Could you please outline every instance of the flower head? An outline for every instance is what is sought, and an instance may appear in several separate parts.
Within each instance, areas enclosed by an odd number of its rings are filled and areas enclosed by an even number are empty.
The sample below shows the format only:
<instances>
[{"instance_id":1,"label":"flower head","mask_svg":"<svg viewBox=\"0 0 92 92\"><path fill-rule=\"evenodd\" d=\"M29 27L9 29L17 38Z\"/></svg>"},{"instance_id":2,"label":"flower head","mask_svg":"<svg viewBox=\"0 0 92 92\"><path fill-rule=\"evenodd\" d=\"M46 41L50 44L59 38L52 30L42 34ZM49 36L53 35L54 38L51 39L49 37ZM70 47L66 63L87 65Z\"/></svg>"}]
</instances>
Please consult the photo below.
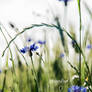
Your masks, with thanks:
<instances>
[{"instance_id":1,"label":"flower head","mask_svg":"<svg viewBox=\"0 0 92 92\"><path fill-rule=\"evenodd\" d=\"M68 88L68 92L87 92L87 89L83 87L75 86L70 87L72 88Z\"/></svg>"},{"instance_id":2,"label":"flower head","mask_svg":"<svg viewBox=\"0 0 92 92\"><path fill-rule=\"evenodd\" d=\"M20 52L24 54L25 53L28 51L33 52L31 51L35 51L40 47L36 46L35 42L34 44L30 45L30 47L25 46L24 48L20 49Z\"/></svg>"},{"instance_id":3,"label":"flower head","mask_svg":"<svg viewBox=\"0 0 92 92\"><path fill-rule=\"evenodd\" d=\"M69 1L71 0L69 0L57 0L60 1L64 1L65 5L66 7L68 2Z\"/></svg>"},{"instance_id":4,"label":"flower head","mask_svg":"<svg viewBox=\"0 0 92 92\"><path fill-rule=\"evenodd\" d=\"M28 37L27 42L31 42L32 40L33 39L29 38Z\"/></svg>"},{"instance_id":5,"label":"flower head","mask_svg":"<svg viewBox=\"0 0 92 92\"><path fill-rule=\"evenodd\" d=\"M46 43L46 41L43 41L39 40L38 43L41 44L41 45Z\"/></svg>"},{"instance_id":6,"label":"flower head","mask_svg":"<svg viewBox=\"0 0 92 92\"><path fill-rule=\"evenodd\" d=\"M30 45L30 46L29 50L31 51L35 51L40 47L36 46L35 42L34 44Z\"/></svg>"},{"instance_id":7,"label":"flower head","mask_svg":"<svg viewBox=\"0 0 92 92\"><path fill-rule=\"evenodd\" d=\"M74 41L73 39L71 43L73 47L76 45L75 39Z\"/></svg>"},{"instance_id":8,"label":"flower head","mask_svg":"<svg viewBox=\"0 0 92 92\"><path fill-rule=\"evenodd\" d=\"M63 58L64 56L63 52L62 54L61 52L60 57Z\"/></svg>"},{"instance_id":9,"label":"flower head","mask_svg":"<svg viewBox=\"0 0 92 92\"><path fill-rule=\"evenodd\" d=\"M20 52L24 54L25 53L29 50L29 47L25 46L24 48L20 49Z\"/></svg>"},{"instance_id":10,"label":"flower head","mask_svg":"<svg viewBox=\"0 0 92 92\"><path fill-rule=\"evenodd\" d=\"M0 73L2 73L2 70L0 68Z\"/></svg>"},{"instance_id":11,"label":"flower head","mask_svg":"<svg viewBox=\"0 0 92 92\"><path fill-rule=\"evenodd\" d=\"M89 49L92 49L92 45L88 44L90 45L87 45L88 50Z\"/></svg>"}]
</instances>

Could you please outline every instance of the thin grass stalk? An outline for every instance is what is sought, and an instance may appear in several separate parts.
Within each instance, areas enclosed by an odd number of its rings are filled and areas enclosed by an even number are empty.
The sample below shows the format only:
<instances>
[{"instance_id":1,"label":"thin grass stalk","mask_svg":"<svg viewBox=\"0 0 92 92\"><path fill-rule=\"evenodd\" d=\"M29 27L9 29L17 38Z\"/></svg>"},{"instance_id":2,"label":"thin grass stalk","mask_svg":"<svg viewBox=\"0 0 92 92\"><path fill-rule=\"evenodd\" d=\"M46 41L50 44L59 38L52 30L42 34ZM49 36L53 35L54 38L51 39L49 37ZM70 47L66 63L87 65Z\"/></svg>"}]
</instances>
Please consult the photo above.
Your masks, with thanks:
<instances>
[{"instance_id":1,"label":"thin grass stalk","mask_svg":"<svg viewBox=\"0 0 92 92\"><path fill-rule=\"evenodd\" d=\"M11 56L10 60L12 61L13 70L12 73L13 75L13 79L14 81L14 77L16 76L15 70L13 57L12 52L9 46L10 56ZM5 39L7 44L8 44L7 38L6 37L1 28L0 28L3 35ZM5 76L4 81L6 81L5 77L6 78ZM5 71L5 73L6 73L6 72ZM14 84L14 83L13 82L13 84ZM4 84L3 83L3 85L4 85ZM3 89L4 91L4 88Z\"/></svg>"},{"instance_id":2,"label":"thin grass stalk","mask_svg":"<svg viewBox=\"0 0 92 92\"><path fill-rule=\"evenodd\" d=\"M11 55L10 61L11 59L12 62L13 68L14 74L15 72L14 63L13 59L12 52L9 46L10 55ZM1 28L0 26L0 29L4 37L7 44L8 46L8 42L6 37Z\"/></svg>"},{"instance_id":3,"label":"thin grass stalk","mask_svg":"<svg viewBox=\"0 0 92 92\"><path fill-rule=\"evenodd\" d=\"M37 81L37 76L34 65L32 55L31 57L30 55L31 59L33 70L34 75L36 84L37 86L37 92L40 92L39 88L38 79Z\"/></svg>"},{"instance_id":4,"label":"thin grass stalk","mask_svg":"<svg viewBox=\"0 0 92 92\"><path fill-rule=\"evenodd\" d=\"M82 29L81 24L82 26L81 21L81 0L79 0L78 7L79 5L79 14L80 26L80 31L79 29L80 33L79 37L80 41L80 50L81 48L81 27ZM79 54L79 72L80 70L79 75L79 83L80 81L79 86L81 86L81 51Z\"/></svg>"},{"instance_id":5,"label":"thin grass stalk","mask_svg":"<svg viewBox=\"0 0 92 92\"><path fill-rule=\"evenodd\" d=\"M87 11L88 12L91 19L92 19L92 11L91 10L88 6L86 2L84 2L85 7Z\"/></svg>"},{"instance_id":6,"label":"thin grass stalk","mask_svg":"<svg viewBox=\"0 0 92 92\"><path fill-rule=\"evenodd\" d=\"M49 71L50 69L49 70L50 67L49 57L48 60L46 59L47 55L49 56L49 54L46 54L50 52L49 51L47 47L47 44L44 45L45 49L44 48L45 56L45 61L49 61L48 62L48 68L47 66L48 70L47 76L48 80L49 81L51 80L50 79ZM44 38L47 43L47 39L46 36L47 38L47 33L46 32L48 31L44 30ZM48 92L50 92L50 82L49 83L48 81L48 88L47 87ZM54 18L54 13L53 16ZM43 62L45 63L47 62ZM52 12L53 14L53 11Z\"/></svg>"},{"instance_id":7,"label":"thin grass stalk","mask_svg":"<svg viewBox=\"0 0 92 92\"><path fill-rule=\"evenodd\" d=\"M28 68L29 70L28 66L26 70L27 78L27 83L29 90L30 88L31 84L30 81L29 74L28 70L29 72Z\"/></svg>"},{"instance_id":8,"label":"thin grass stalk","mask_svg":"<svg viewBox=\"0 0 92 92\"><path fill-rule=\"evenodd\" d=\"M8 46L8 42L6 37L1 28L0 26L1 33L2 33L7 44ZM11 60L12 58L12 52L9 46L10 56L11 54Z\"/></svg>"},{"instance_id":9,"label":"thin grass stalk","mask_svg":"<svg viewBox=\"0 0 92 92\"><path fill-rule=\"evenodd\" d=\"M79 75L79 73L78 69L74 66L68 61L66 62L75 70L78 75Z\"/></svg>"},{"instance_id":10,"label":"thin grass stalk","mask_svg":"<svg viewBox=\"0 0 92 92\"><path fill-rule=\"evenodd\" d=\"M65 29L67 27L67 23L66 25L67 21L67 7L65 5L64 10L64 23Z\"/></svg>"},{"instance_id":11,"label":"thin grass stalk","mask_svg":"<svg viewBox=\"0 0 92 92\"><path fill-rule=\"evenodd\" d=\"M36 55L38 55L41 59L43 62L44 63L45 62L42 57L42 55L41 55L37 52L36 51Z\"/></svg>"},{"instance_id":12,"label":"thin grass stalk","mask_svg":"<svg viewBox=\"0 0 92 92\"><path fill-rule=\"evenodd\" d=\"M20 52L20 51L16 43L14 42L13 42L19 52L25 61L26 65L27 66L28 66L27 62L25 58ZM12 39L12 37L11 36L3 25L2 23L2 25L3 27L7 33L10 38Z\"/></svg>"},{"instance_id":13,"label":"thin grass stalk","mask_svg":"<svg viewBox=\"0 0 92 92\"><path fill-rule=\"evenodd\" d=\"M7 70L5 70L5 74L3 83L2 92L4 92L6 80L6 76Z\"/></svg>"}]
</instances>

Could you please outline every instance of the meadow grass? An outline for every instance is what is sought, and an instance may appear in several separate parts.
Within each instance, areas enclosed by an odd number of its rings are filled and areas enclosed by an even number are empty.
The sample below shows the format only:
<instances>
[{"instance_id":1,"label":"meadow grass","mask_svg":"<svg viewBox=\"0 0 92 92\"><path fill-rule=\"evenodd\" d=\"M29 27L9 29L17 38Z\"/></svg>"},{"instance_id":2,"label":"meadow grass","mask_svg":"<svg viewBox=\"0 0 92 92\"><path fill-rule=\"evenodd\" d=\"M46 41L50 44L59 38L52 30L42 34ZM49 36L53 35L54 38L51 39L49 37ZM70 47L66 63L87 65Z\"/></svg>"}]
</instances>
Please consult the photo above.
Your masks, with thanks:
<instances>
[{"instance_id":1,"label":"meadow grass","mask_svg":"<svg viewBox=\"0 0 92 92\"><path fill-rule=\"evenodd\" d=\"M65 28L64 28L61 26L60 21L58 16L56 17L55 18L55 23L50 24L46 23L37 24L33 24L29 27L23 29L23 31L17 33L15 37L13 37L9 34L7 30L6 31L10 39L9 43L3 31L2 27L0 27L0 30L4 37L7 44L7 45L2 54L2 58L5 54L7 49L8 49L6 59L6 64L4 68L2 70L0 76L0 91L3 92L67 92L69 87L73 85L83 86L87 88L87 92L92 92L92 65L91 61L92 51L92 45L91 36L89 33L89 28L84 35L83 42L81 38L82 34L81 30L82 26L81 21L81 9L80 0L76 0L78 1L79 14L80 18L80 29L79 27L80 35L80 42L78 43L75 30L74 29L72 25L72 28L69 33ZM30 44L32 45L28 46L23 47L25 48L20 49L14 41L14 40L22 34L29 30L37 28L42 28L40 27L44 27L45 32L44 32L46 37L46 31L49 29L57 30L57 34L58 32L60 36L56 38L58 38L57 42L54 44L53 45L53 49L51 49L48 45L48 39L45 38L45 42L38 41L33 43L30 42L32 40L29 40ZM13 55L12 48L11 50L10 45L13 43L17 51L16 54L16 60L14 60ZM69 52L70 50L69 45L70 45L71 47L71 51L72 49L74 54L71 60L70 57ZM92 14L87 5L85 3L85 6L87 9L90 15ZM12 63L12 67L9 67L8 65L9 59ZM54 57L50 57L50 53L52 50ZM39 49L43 49L42 51L38 52L36 50ZM69 38L71 42L72 43L69 44L68 39ZM27 59L26 56L23 54L27 54L28 55ZM21 61L24 60L25 62L25 64ZM86 54L89 49L89 51L87 55ZM40 44L38 47L37 44ZM87 44L87 42L89 43L91 44ZM12 27L14 28L13 24ZM16 61L17 63L17 64L15 63ZM21 58L22 56L22 60Z\"/></svg>"}]
</instances>

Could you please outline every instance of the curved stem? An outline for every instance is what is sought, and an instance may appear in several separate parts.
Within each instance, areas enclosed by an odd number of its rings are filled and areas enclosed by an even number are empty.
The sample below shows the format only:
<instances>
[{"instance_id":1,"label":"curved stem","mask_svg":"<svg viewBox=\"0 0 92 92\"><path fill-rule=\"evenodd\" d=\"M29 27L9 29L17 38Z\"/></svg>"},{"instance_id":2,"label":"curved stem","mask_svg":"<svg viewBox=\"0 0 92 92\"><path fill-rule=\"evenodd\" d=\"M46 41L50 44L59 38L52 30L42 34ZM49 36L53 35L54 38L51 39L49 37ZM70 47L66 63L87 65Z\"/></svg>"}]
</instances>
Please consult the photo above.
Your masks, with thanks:
<instances>
[{"instance_id":1,"label":"curved stem","mask_svg":"<svg viewBox=\"0 0 92 92\"><path fill-rule=\"evenodd\" d=\"M24 56L21 54L19 49L15 42L13 42L17 49L24 59L27 66L28 66L27 62ZM12 39L12 37L11 36L3 25L4 24L1 24L7 33L10 38Z\"/></svg>"},{"instance_id":2,"label":"curved stem","mask_svg":"<svg viewBox=\"0 0 92 92\"><path fill-rule=\"evenodd\" d=\"M8 44L4 50L2 54L2 58L4 56L5 52L9 47L14 40L20 35L26 31L33 28L45 26L47 27L51 27L52 29L52 27L56 28L57 26L52 24L52 25L47 24L43 23L41 24L34 24L30 27L24 28L24 30L19 33L13 38L12 39Z\"/></svg>"},{"instance_id":3,"label":"curved stem","mask_svg":"<svg viewBox=\"0 0 92 92\"><path fill-rule=\"evenodd\" d=\"M3 35L8 46L8 42L6 37L1 28L0 26L1 33L3 34ZM9 49L11 57L12 59L12 53L10 47L9 48Z\"/></svg>"}]
</instances>

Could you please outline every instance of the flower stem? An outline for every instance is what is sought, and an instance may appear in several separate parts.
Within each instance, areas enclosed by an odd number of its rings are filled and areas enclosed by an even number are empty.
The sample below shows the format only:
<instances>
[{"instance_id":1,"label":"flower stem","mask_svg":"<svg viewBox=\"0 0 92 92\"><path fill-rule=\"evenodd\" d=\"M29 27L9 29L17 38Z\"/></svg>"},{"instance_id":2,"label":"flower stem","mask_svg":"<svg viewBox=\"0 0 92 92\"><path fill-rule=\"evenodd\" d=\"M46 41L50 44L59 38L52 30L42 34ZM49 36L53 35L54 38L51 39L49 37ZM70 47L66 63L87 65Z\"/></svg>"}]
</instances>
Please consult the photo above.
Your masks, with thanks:
<instances>
[{"instance_id":1,"label":"flower stem","mask_svg":"<svg viewBox=\"0 0 92 92\"><path fill-rule=\"evenodd\" d=\"M81 1L82 0L79 0L79 16L80 20L79 18L80 22L80 36L79 34L80 42L80 50L81 48L81 3L80 5ZM79 85L81 86L81 51L79 54L79 83L80 81Z\"/></svg>"},{"instance_id":2,"label":"flower stem","mask_svg":"<svg viewBox=\"0 0 92 92\"><path fill-rule=\"evenodd\" d=\"M39 85L38 84L36 72L34 66L33 59L31 55L32 66L33 68L33 72L35 79L35 80L37 87L37 92L41 92L39 90Z\"/></svg>"},{"instance_id":3,"label":"flower stem","mask_svg":"<svg viewBox=\"0 0 92 92\"><path fill-rule=\"evenodd\" d=\"M6 76L7 70L5 70L5 74L3 83L2 92L4 92L5 85L6 81Z\"/></svg>"}]
</instances>

